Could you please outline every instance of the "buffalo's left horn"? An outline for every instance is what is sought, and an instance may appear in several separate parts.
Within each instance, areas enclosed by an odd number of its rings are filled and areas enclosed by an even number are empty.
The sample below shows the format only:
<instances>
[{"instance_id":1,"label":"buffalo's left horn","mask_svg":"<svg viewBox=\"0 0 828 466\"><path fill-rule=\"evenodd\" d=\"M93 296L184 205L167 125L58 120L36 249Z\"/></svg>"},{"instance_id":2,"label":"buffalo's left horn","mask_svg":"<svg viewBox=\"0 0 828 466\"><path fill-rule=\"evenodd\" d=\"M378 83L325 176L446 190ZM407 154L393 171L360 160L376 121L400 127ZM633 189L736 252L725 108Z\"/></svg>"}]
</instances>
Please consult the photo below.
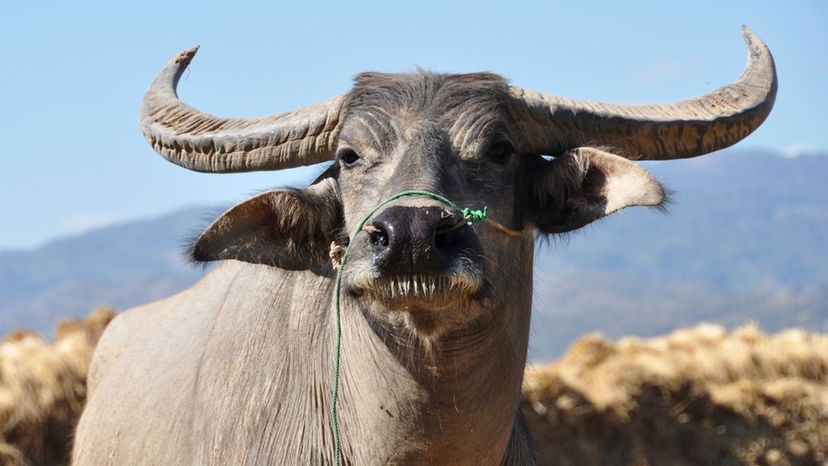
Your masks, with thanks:
<instances>
[{"instance_id":1,"label":"buffalo's left horn","mask_svg":"<svg viewBox=\"0 0 828 466\"><path fill-rule=\"evenodd\" d=\"M580 146L611 146L619 155L636 160L663 160L694 157L733 145L755 130L765 119L773 106L778 85L773 58L764 42L744 25L743 32L748 51L747 67L736 82L696 98L672 104L644 105L617 105L573 100L515 87L511 89L513 98L526 112L526 118L520 119L528 136L523 152L536 154L557 155Z\"/></svg>"},{"instance_id":2,"label":"buffalo's left horn","mask_svg":"<svg viewBox=\"0 0 828 466\"><path fill-rule=\"evenodd\" d=\"M208 172L237 172L280 169L312 164L332 159L343 98L339 97L297 110L268 117L252 118L220 118L199 111L178 100L176 89L180 77L196 53L197 47L181 53L160 72L144 97L140 113L140 124L145 137L157 152L173 163L195 171Z\"/></svg>"}]
</instances>

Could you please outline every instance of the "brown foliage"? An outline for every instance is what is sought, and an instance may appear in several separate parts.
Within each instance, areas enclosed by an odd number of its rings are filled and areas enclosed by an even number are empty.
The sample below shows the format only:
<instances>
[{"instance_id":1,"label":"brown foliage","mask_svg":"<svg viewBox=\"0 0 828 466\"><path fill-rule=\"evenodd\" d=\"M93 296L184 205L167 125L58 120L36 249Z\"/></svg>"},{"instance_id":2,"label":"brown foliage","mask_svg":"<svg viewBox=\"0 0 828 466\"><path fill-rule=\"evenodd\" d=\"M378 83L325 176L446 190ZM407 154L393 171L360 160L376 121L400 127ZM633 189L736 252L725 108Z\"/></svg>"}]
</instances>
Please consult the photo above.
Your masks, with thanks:
<instances>
[{"instance_id":1,"label":"brown foliage","mask_svg":"<svg viewBox=\"0 0 828 466\"><path fill-rule=\"evenodd\" d=\"M828 336L808 334L800 330L789 330L769 337L751 325L728 334L721 326L704 324L650 340L628 338L612 343L592 334L577 341L562 359L549 365L527 369L522 404L541 465L828 465Z\"/></svg>"},{"instance_id":2,"label":"brown foliage","mask_svg":"<svg viewBox=\"0 0 828 466\"><path fill-rule=\"evenodd\" d=\"M576 342L562 359L547 366L527 368L522 405L542 465L828 465L828 336L814 335L794 329L769 337L750 325L729 334L719 326L705 324L649 340L626 338L614 343L591 334ZM85 379L94 346L115 312L101 307L82 320L70 319L59 323L52 346L32 332L18 329L0 342L0 465L67 464L71 434L85 400Z\"/></svg>"},{"instance_id":3,"label":"brown foliage","mask_svg":"<svg viewBox=\"0 0 828 466\"><path fill-rule=\"evenodd\" d=\"M108 308L102 307L92 311L85 320L67 319L58 325L54 344L50 344L34 333L24 330L17 330L0 342L0 465L43 465L64 464L68 462L71 434L82 408L86 394L86 376L93 350L104 329L116 313Z\"/></svg>"}]
</instances>

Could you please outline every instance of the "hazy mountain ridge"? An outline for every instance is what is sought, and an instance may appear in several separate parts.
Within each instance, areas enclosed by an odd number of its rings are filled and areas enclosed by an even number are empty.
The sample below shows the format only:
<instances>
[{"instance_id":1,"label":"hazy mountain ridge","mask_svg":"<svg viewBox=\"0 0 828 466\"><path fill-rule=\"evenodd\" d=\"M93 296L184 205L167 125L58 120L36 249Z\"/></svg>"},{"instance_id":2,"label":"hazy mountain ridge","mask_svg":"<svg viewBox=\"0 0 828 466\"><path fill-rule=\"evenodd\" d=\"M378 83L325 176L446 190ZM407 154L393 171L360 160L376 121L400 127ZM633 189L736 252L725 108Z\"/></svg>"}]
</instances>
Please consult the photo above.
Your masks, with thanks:
<instances>
[{"instance_id":1,"label":"hazy mountain ridge","mask_svg":"<svg viewBox=\"0 0 828 466\"><path fill-rule=\"evenodd\" d=\"M644 165L673 192L668 214L662 215L647 209L634 208L615 215L575 235L561 247L555 246L553 253L538 256L543 267L556 262L579 268L595 268L606 271L634 271L637 278L644 280L701 280L727 291L745 291L772 286L793 287L809 287L828 282L828 249L823 242L828 232L828 157L804 157L788 159L766 152L727 151L713 156L683 161L652 163Z\"/></svg>"},{"instance_id":2,"label":"hazy mountain ridge","mask_svg":"<svg viewBox=\"0 0 828 466\"><path fill-rule=\"evenodd\" d=\"M817 331L828 331L828 247L823 243L828 234L828 157L817 156L788 159L769 152L731 150L710 157L665 163L649 163L645 166L674 192L668 214L637 208L622 212L561 240L554 239L537 250L535 286L536 307L531 350L536 361L559 355L574 338L596 329L613 338L625 334L655 335L705 319L733 326L753 319L769 331L796 324ZM99 304L109 304L122 309L174 293L197 280L203 273L183 260L183 242L220 208L191 208L153 219L127 223L56 241L31 251L0 252L0 334L21 326L47 333L59 317L84 314Z\"/></svg>"},{"instance_id":3,"label":"hazy mountain ridge","mask_svg":"<svg viewBox=\"0 0 828 466\"><path fill-rule=\"evenodd\" d=\"M561 241L554 241L538 250L535 279L535 307L531 353L537 361L560 355L573 340L588 331L598 331L612 338L630 334L653 336L701 321L713 321L734 327L753 320L770 332L794 325L822 332L828 331L828 214L828 156L785 158L771 152L730 150L709 157L665 163L648 163L644 166L674 192L666 215L650 209L630 208Z\"/></svg>"},{"instance_id":4,"label":"hazy mountain ridge","mask_svg":"<svg viewBox=\"0 0 828 466\"><path fill-rule=\"evenodd\" d=\"M166 296L187 287L203 274L200 270L185 263L184 252L186 239L196 227L203 225L205 212L217 209L191 208L152 219L135 221L103 228L52 242L42 247L30 251L0 252L0 334L18 327L30 327L40 332L48 333L57 319L71 315L83 315L98 304L111 304L121 309Z\"/></svg>"}]
</instances>

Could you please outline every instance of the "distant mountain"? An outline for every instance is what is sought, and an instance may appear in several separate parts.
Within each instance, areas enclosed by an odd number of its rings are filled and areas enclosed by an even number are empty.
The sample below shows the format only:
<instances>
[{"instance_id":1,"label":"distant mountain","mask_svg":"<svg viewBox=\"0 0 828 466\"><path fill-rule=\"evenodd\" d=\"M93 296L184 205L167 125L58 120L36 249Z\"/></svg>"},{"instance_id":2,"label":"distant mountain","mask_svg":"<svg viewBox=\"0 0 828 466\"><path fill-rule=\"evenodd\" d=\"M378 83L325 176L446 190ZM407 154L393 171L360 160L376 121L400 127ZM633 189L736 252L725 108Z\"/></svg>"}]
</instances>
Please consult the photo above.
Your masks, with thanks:
<instances>
[{"instance_id":1,"label":"distant mountain","mask_svg":"<svg viewBox=\"0 0 828 466\"><path fill-rule=\"evenodd\" d=\"M771 152L729 150L715 155L682 161L646 163L645 167L674 192L668 215L637 208L624 211L560 241L552 241L537 253L534 336L530 350L537 361L560 355L573 340L587 331L597 331L614 338L629 334L652 336L700 321L713 321L733 326L752 320L770 332L794 325L825 333L828 327L828 154L790 159Z\"/></svg>"},{"instance_id":2,"label":"distant mountain","mask_svg":"<svg viewBox=\"0 0 828 466\"><path fill-rule=\"evenodd\" d=\"M825 333L828 327L828 156L786 158L771 152L733 150L706 157L682 161L647 163L646 167L674 192L669 214L638 208L623 212L564 238L556 238L539 247L536 255L535 306L531 355L537 361L557 356L577 337L595 330L613 338L626 334L655 335L705 319L733 326L753 319L769 331L794 325ZM127 223L56 241L35 250L0 253L0 335L21 326L48 333L56 319L70 315L82 315L100 303L124 308L166 296L195 282L204 273L183 260L184 240L205 225L219 208L192 208L153 219Z\"/></svg>"},{"instance_id":3,"label":"distant mountain","mask_svg":"<svg viewBox=\"0 0 828 466\"><path fill-rule=\"evenodd\" d=\"M633 273L638 279L650 281L700 280L726 291L747 291L770 287L813 286L828 283L828 203L828 155L789 159L767 152L726 151L715 155L682 161L647 163L646 167L673 192L668 215L662 215L643 209L629 209L574 235L566 246L544 257L543 263L560 269L561 263L581 269L587 268L620 273Z\"/></svg>"},{"instance_id":4,"label":"distant mountain","mask_svg":"<svg viewBox=\"0 0 828 466\"><path fill-rule=\"evenodd\" d=\"M70 315L81 316L99 304L109 304L121 309L169 295L194 283L204 273L183 261L186 238L194 233L197 227L205 224L205 213L218 209L193 208L172 213L158 218L121 224L58 240L31 251L0 252L0 335L18 327L28 327L48 335L57 319Z\"/></svg>"}]
</instances>

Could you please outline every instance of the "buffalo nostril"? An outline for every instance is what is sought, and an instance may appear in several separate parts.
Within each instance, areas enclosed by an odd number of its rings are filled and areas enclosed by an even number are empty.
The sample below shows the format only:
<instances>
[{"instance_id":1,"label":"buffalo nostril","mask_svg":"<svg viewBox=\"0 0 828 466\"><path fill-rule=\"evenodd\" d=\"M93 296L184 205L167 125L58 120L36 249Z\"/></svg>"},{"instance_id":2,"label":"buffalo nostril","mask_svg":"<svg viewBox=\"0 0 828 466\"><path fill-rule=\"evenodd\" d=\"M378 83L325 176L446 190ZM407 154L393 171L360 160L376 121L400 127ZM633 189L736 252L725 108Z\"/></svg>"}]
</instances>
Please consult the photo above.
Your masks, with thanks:
<instances>
[{"instance_id":1,"label":"buffalo nostril","mask_svg":"<svg viewBox=\"0 0 828 466\"><path fill-rule=\"evenodd\" d=\"M388 237L387 233L383 230L379 228L373 227L369 233L369 240L372 245L379 247L387 247L389 243Z\"/></svg>"},{"instance_id":2,"label":"buffalo nostril","mask_svg":"<svg viewBox=\"0 0 828 466\"><path fill-rule=\"evenodd\" d=\"M383 273L441 273L449 269L458 257L466 257L468 248L473 245L474 234L462 216L445 208L433 206L423 207L401 206L392 206L384 209L368 224L363 227L365 246L371 251L373 264Z\"/></svg>"},{"instance_id":3,"label":"buffalo nostril","mask_svg":"<svg viewBox=\"0 0 828 466\"><path fill-rule=\"evenodd\" d=\"M456 244L458 236L455 232L457 230L453 230L448 232L437 232L434 239L435 245L437 249L444 250L450 248Z\"/></svg>"},{"instance_id":4,"label":"buffalo nostril","mask_svg":"<svg viewBox=\"0 0 828 466\"><path fill-rule=\"evenodd\" d=\"M451 225L439 225L435 232L434 241L435 247L439 250L446 250L451 248L456 245L461 236L461 229L464 223L460 223L455 223Z\"/></svg>"}]
</instances>

